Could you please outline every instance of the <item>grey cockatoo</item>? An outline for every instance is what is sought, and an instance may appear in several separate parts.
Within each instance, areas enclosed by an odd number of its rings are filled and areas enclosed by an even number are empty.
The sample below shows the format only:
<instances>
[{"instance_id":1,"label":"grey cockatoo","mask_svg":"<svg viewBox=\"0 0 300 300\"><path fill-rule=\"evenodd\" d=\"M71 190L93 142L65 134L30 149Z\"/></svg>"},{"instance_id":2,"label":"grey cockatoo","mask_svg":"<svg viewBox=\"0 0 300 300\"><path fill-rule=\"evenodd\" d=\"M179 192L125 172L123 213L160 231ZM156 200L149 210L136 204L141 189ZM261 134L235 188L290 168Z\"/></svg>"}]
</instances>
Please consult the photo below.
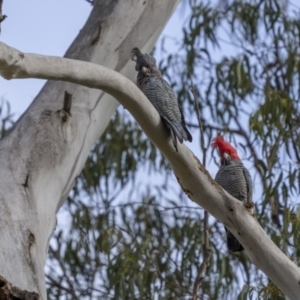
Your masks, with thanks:
<instances>
[{"instance_id":1,"label":"grey cockatoo","mask_svg":"<svg viewBox=\"0 0 300 300\"><path fill-rule=\"evenodd\" d=\"M225 190L234 197L239 200L245 202L252 203L252 192L253 194L252 180L249 172L244 166L237 153L236 149L231 145L227 142L226 142L222 136L218 136L212 140L211 146L218 149L221 165L215 179L218 184ZM242 246L239 242L230 231L225 228L227 233L227 245L229 250L233 252L238 252L244 250Z\"/></svg>"},{"instance_id":2,"label":"grey cockatoo","mask_svg":"<svg viewBox=\"0 0 300 300\"><path fill-rule=\"evenodd\" d=\"M183 114L178 105L178 102L174 93L170 86L163 78L156 64L156 59L148 54L142 54L138 48L134 48L131 53L132 56L132 60L136 62L135 70L138 71L137 80L137 84L138 86L150 101L159 113L171 134L173 144L177 152L177 138L181 144L185 140L192 141L192 137L186 126Z\"/></svg>"}]
</instances>

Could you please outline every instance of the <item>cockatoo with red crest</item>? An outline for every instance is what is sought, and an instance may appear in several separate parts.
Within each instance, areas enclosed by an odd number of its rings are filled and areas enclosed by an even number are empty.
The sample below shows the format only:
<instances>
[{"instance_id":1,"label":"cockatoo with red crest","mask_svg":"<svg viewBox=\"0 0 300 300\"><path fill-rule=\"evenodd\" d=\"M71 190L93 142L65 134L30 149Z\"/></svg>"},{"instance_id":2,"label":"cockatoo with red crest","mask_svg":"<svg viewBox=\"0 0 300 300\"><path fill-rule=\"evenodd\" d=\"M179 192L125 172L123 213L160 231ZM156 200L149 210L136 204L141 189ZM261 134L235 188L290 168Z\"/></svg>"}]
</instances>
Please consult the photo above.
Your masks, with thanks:
<instances>
[{"instance_id":1,"label":"cockatoo with red crest","mask_svg":"<svg viewBox=\"0 0 300 300\"><path fill-rule=\"evenodd\" d=\"M217 174L215 179L218 184L225 190L234 197L239 200L245 202L251 203L253 190L252 180L249 172L244 166L237 153L237 150L221 136L216 136L212 141L211 146L217 149L220 157L220 168ZM239 242L229 230L225 227L227 234L227 245L229 250L233 252L238 252L244 250L243 246Z\"/></svg>"}]
</instances>

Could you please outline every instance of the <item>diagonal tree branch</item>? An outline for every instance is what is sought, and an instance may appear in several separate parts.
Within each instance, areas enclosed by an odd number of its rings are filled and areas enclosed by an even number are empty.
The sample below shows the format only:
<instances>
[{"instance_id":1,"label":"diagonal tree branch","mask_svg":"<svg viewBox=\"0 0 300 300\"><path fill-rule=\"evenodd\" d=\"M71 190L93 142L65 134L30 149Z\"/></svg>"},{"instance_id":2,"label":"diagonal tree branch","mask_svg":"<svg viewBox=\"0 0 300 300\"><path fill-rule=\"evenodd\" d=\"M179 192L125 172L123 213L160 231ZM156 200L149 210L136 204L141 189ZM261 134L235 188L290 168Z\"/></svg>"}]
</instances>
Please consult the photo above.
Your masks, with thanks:
<instances>
[{"instance_id":1,"label":"diagonal tree branch","mask_svg":"<svg viewBox=\"0 0 300 300\"><path fill-rule=\"evenodd\" d=\"M37 78L67 81L87 86L92 88L101 89L116 98L133 116L147 135L168 160L180 185L189 198L201 206L222 223L237 237L245 249L251 261L260 269L291 299L298 299L300 292L300 270L271 240L258 223L253 212L253 206L246 203L242 203L225 192L212 178L197 158L185 145L179 144L177 154L173 146L169 135L158 113L140 90L130 81L116 72L101 66L90 63L68 59L23 53L0 42L0 73L5 79L20 78ZM9 139L10 132L5 139Z\"/></svg>"}]
</instances>

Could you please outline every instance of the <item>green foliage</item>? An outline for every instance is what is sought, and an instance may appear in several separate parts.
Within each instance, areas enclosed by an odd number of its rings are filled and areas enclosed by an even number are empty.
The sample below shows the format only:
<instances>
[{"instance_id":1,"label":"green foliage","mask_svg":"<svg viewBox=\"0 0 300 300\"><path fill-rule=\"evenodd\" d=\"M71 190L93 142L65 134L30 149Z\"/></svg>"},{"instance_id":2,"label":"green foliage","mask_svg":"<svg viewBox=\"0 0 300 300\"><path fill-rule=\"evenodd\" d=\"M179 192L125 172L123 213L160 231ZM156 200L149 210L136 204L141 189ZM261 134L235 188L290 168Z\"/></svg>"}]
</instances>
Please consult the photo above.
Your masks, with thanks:
<instances>
[{"instance_id":1,"label":"green foliage","mask_svg":"<svg viewBox=\"0 0 300 300\"><path fill-rule=\"evenodd\" d=\"M261 225L281 249L294 261L299 263L300 251L299 227L300 221L297 197L300 192L300 134L299 130L300 54L300 9L291 2L275 0L244 0L210 1L190 0L185 2L188 7L189 16L184 24L182 40L175 42L170 54L164 47L166 40L161 45L163 57L159 67L176 92L196 140L199 126L195 112L195 100L189 88L192 82L196 89L205 144L197 153L198 157L209 162L208 169L213 167L207 147L212 137L220 132L235 145L253 175L257 217ZM68 221L55 234L52 240L47 268L48 299L191 299L197 271L203 259L203 210L188 201L180 190L166 161L140 130L135 121L120 108L105 133L92 151L83 171L62 212ZM284 299L281 291L250 263L245 253L231 254L226 250L223 226L211 217L209 223L209 242L212 253L199 293L201 299Z\"/></svg>"}]
</instances>

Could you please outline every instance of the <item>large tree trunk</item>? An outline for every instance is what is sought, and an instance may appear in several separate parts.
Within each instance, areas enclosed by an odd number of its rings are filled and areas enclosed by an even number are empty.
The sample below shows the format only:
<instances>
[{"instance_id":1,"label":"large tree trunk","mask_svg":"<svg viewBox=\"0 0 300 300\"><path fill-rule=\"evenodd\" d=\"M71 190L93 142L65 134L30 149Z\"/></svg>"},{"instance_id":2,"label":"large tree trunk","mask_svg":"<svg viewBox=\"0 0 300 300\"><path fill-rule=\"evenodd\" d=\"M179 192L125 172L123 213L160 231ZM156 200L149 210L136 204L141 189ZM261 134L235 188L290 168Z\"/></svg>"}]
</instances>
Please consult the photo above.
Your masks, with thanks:
<instances>
[{"instance_id":1,"label":"large tree trunk","mask_svg":"<svg viewBox=\"0 0 300 300\"><path fill-rule=\"evenodd\" d=\"M9 133L0 143L0 192L0 209L1 213L0 224L0 277L0 283L6 280L23 290L34 291L43 299L47 299L44 277L44 267L49 241L56 224L56 213L66 198L76 178L80 173L92 146L105 129L112 115L119 104L115 99L99 90L61 81L49 81ZM158 37L179 1L153 0L149 1L127 0L100 0L94 2L94 7L86 24L67 52L65 57L97 63L115 70L134 81L136 73L130 61L130 50L136 46L147 52L151 51ZM70 115L63 108L64 93L66 90L74 96ZM9 285L1 283L0 288L0 296L9 289ZM23 54L19 53L18 59L24 60ZM18 65L17 61L13 58L12 64ZM75 73L80 73L82 69L77 69ZM0 71L5 77L5 70Z\"/></svg>"}]
</instances>

